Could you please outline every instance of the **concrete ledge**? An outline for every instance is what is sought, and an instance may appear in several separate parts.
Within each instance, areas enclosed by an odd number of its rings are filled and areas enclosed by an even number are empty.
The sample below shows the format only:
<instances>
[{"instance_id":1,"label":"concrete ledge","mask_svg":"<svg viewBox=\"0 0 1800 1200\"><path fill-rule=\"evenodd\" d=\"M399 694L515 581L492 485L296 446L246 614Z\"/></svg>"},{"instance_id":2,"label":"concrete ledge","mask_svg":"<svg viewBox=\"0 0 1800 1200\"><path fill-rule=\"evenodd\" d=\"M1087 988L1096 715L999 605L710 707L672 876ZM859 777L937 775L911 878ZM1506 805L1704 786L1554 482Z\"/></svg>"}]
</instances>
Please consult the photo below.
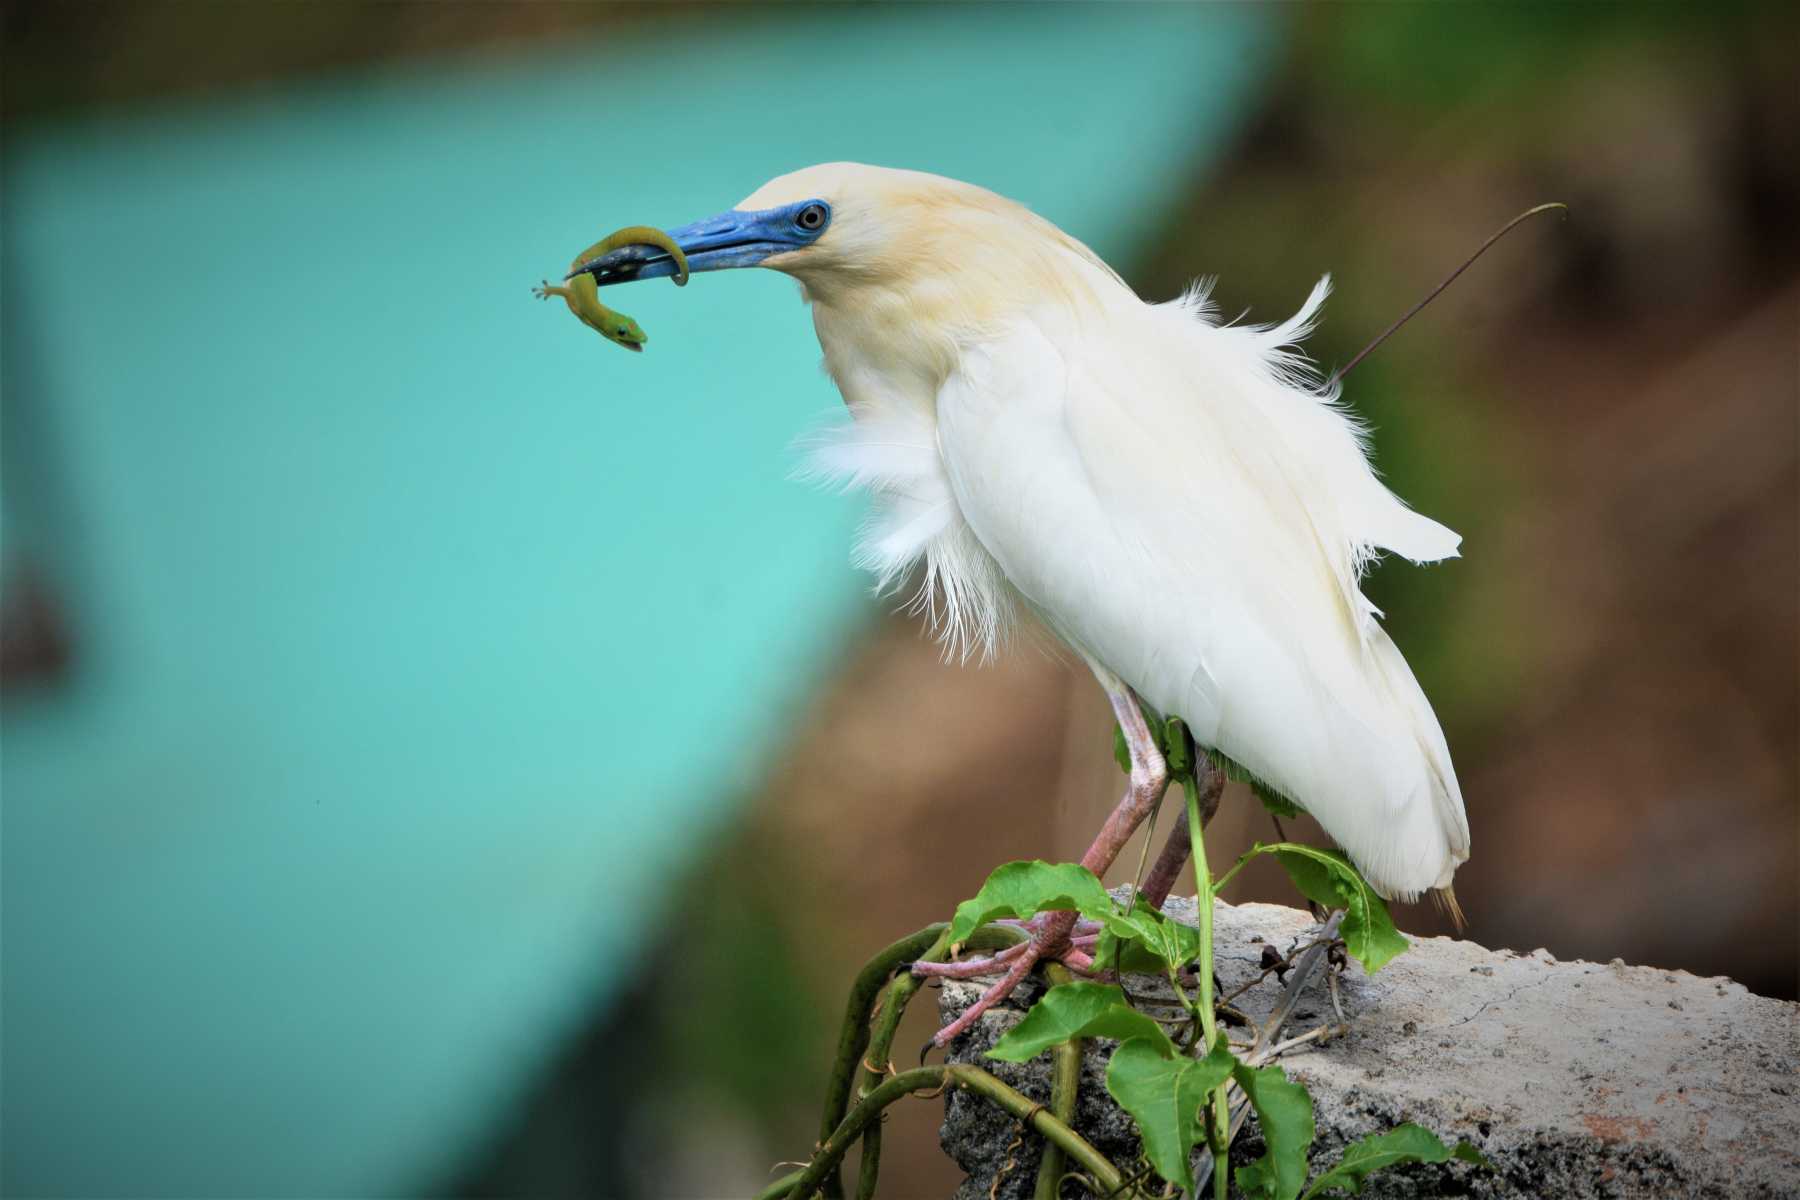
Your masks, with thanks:
<instances>
[{"instance_id":1,"label":"concrete ledge","mask_svg":"<svg viewBox=\"0 0 1800 1200\"><path fill-rule=\"evenodd\" d=\"M1499 1168L1485 1173L1459 1163L1404 1168L1372 1176L1364 1194L1371 1197L1800 1197L1800 1006L1756 996L1730 980L1614 963L1558 962L1543 950L1526 956L1439 937L1424 940L1371 978L1352 963L1341 984L1352 1033L1326 1045L1297 1047L1281 1060L1312 1091L1316 1112L1315 1168L1334 1161L1347 1142L1409 1120L1478 1145ZM940 1137L945 1150L968 1173L958 1200L1030 1196L1041 1143L1031 1134L1010 1151L1016 1163L992 1189L1020 1127L977 1098L952 1093ZM1220 905L1217 915L1219 974L1227 991L1257 974L1263 941L1286 951L1316 928L1308 914L1276 905ZM1104 1090L1104 1069L1115 1043L1091 1043L1084 1061L1077 1128L1120 1165L1136 1160L1138 1145L1129 1123ZM981 1057L1042 990L1029 984L1010 1006L993 1011L951 1047L950 1061L976 1062L1035 1099L1049 1101L1048 1057L1016 1066ZM1332 1018L1322 977L1300 1000L1290 1036ZM940 992L940 1016L947 1024L979 995L979 985L950 982ZM1278 991L1272 978L1237 1003L1254 1020L1266 1014ZM1125 984L1133 994L1169 995L1161 980L1132 976ZM1252 1125L1233 1150L1242 1162L1262 1151ZM1176 899L1168 911L1191 922L1194 902Z\"/></svg>"}]
</instances>

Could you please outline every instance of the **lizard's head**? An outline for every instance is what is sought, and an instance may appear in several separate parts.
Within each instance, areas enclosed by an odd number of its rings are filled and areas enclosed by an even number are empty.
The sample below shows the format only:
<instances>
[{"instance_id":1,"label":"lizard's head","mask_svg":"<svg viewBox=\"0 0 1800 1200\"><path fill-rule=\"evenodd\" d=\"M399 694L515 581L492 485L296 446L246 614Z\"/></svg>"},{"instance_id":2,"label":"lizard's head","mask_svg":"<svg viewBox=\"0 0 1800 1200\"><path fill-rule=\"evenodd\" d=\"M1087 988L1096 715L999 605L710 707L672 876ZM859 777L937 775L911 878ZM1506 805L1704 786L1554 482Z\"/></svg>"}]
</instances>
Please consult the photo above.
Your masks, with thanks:
<instances>
[{"instance_id":1,"label":"lizard's head","mask_svg":"<svg viewBox=\"0 0 1800 1200\"><path fill-rule=\"evenodd\" d=\"M646 334L634 319L623 314L607 310L604 321L598 327L600 333L610 341L634 352L641 352L648 339Z\"/></svg>"}]
</instances>

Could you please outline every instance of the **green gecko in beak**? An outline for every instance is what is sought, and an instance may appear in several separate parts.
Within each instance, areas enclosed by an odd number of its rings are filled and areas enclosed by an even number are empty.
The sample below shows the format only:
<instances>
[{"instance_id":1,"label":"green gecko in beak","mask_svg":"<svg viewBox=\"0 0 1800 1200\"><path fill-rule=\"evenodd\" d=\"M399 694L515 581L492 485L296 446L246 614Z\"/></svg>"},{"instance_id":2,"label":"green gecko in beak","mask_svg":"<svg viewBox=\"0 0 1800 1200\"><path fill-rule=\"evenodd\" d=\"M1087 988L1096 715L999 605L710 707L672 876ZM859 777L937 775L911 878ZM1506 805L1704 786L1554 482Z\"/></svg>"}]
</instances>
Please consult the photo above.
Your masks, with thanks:
<instances>
[{"instance_id":1,"label":"green gecko in beak","mask_svg":"<svg viewBox=\"0 0 1800 1200\"><path fill-rule=\"evenodd\" d=\"M648 337L633 318L609 308L598 300L596 279L592 273L579 270L582 265L593 261L620 247L634 245L654 246L668 253L674 261L676 270L672 277L677 286L685 286L689 276L687 261L680 247L667 233L649 226L634 226L619 230L591 246L572 261L566 286L553 286L544 281L532 293L541 299L561 295L572 313L608 340L635 352L640 352Z\"/></svg>"}]
</instances>

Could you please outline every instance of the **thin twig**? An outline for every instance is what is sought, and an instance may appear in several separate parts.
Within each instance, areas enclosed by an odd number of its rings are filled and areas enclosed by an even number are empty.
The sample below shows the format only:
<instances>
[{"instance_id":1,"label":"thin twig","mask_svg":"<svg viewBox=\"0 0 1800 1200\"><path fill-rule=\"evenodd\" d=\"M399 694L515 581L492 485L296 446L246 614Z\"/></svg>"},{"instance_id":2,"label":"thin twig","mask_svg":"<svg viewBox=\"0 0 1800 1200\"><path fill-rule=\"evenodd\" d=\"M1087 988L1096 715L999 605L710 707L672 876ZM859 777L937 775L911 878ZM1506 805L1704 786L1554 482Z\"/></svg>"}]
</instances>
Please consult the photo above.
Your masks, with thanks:
<instances>
[{"instance_id":1,"label":"thin twig","mask_svg":"<svg viewBox=\"0 0 1800 1200\"><path fill-rule=\"evenodd\" d=\"M1246 982L1219 1001L1221 1005L1227 1004L1234 1000L1265 980L1270 974L1291 969L1293 954L1301 952L1301 948L1297 948L1289 956L1274 964L1262 969L1260 973ZM1324 939L1318 939L1306 945L1307 949L1323 943Z\"/></svg>"},{"instance_id":2,"label":"thin twig","mask_svg":"<svg viewBox=\"0 0 1800 1200\"><path fill-rule=\"evenodd\" d=\"M1532 216L1555 209L1567 210L1567 204L1553 202L1536 206L1518 215L1487 239L1478 249L1423 299L1360 351L1347 363L1336 371L1327 382L1327 389L1334 387L1358 364L1441 293L1501 238L1515 227Z\"/></svg>"},{"instance_id":3,"label":"thin twig","mask_svg":"<svg viewBox=\"0 0 1800 1200\"><path fill-rule=\"evenodd\" d=\"M1118 1186L1102 1194L1104 1200L1109 1200L1124 1193L1128 1188L1134 1192L1138 1184L1149 1177L1153 1172L1153 1168L1146 1158L1138 1168L1129 1175L1122 1178Z\"/></svg>"},{"instance_id":4,"label":"thin twig","mask_svg":"<svg viewBox=\"0 0 1800 1200\"><path fill-rule=\"evenodd\" d=\"M1001 1167L995 1174L988 1191L988 1200L998 1200L998 1189L1006 1177L1015 1168L1017 1161L1016 1155L1023 1142L1024 1134L1023 1125L1006 1148L1006 1157Z\"/></svg>"},{"instance_id":5,"label":"thin twig","mask_svg":"<svg viewBox=\"0 0 1800 1200\"><path fill-rule=\"evenodd\" d=\"M1350 1027L1346 1024L1323 1024L1303 1034L1293 1037L1252 1054L1246 1058L1246 1064L1253 1067L1258 1066L1273 1059L1286 1051L1300 1045L1314 1040L1325 1041L1348 1032Z\"/></svg>"},{"instance_id":6,"label":"thin twig","mask_svg":"<svg viewBox=\"0 0 1800 1200\"><path fill-rule=\"evenodd\" d=\"M1150 812L1139 863L1132 877L1132 886L1125 905L1125 912L1129 914L1135 910L1136 901L1148 866L1150 849L1153 843L1157 819L1166 796L1166 787L1164 793L1157 798L1157 802Z\"/></svg>"},{"instance_id":7,"label":"thin twig","mask_svg":"<svg viewBox=\"0 0 1800 1200\"><path fill-rule=\"evenodd\" d=\"M1325 958L1329 944L1335 941L1344 913L1340 910L1333 913L1310 947L1305 952L1293 969L1292 975L1276 1005L1257 1036L1256 1045L1259 1050L1278 1037L1281 1029L1291 1015L1301 993L1310 982L1321 961Z\"/></svg>"},{"instance_id":8,"label":"thin twig","mask_svg":"<svg viewBox=\"0 0 1800 1200\"><path fill-rule=\"evenodd\" d=\"M1076 1181L1091 1195L1097 1196L1101 1194L1098 1185L1088 1176L1078 1171L1070 1171L1063 1174L1057 1181L1058 1195L1062 1184L1070 1180Z\"/></svg>"}]
</instances>

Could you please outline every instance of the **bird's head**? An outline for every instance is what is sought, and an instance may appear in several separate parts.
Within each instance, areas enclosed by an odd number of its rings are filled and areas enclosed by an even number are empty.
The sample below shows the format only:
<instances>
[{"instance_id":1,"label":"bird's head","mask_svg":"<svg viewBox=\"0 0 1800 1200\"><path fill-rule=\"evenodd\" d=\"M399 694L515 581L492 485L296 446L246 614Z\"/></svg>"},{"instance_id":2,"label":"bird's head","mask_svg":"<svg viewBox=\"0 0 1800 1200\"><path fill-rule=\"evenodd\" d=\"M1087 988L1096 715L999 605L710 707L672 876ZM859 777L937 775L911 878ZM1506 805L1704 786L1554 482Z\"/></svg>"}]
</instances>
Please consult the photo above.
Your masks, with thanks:
<instances>
[{"instance_id":1,"label":"bird's head","mask_svg":"<svg viewBox=\"0 0 1800 1200\"><path fill-rule=\"evenodd\" d=\"M796 270L829 257L832 247L845 241L839 214L847 193L839 167L814 167L776 179L730 210L665 231L686 256L691 274L759 265L781 270ZM600 286L675 275L675 259L664 250L648 245L627 245L573 267L569 277L589 272Z\"/></svg>"},{"instance_id":2,"label":"bird's head","mask_svg":"<svg viewBox=\"0 0 1800 1200\"><path fill-rule=\"evenodd\" d=\"M1020 205L973 185L925 173L849 163L830 163L807 168L772 179L728 211L666 231L683 250L692 273L761 265L797 277L814 299L878 289L917 293L917 288L965 297L1008 290L992 286L1027 270L1077 275L1094 270L1117 279L1087 248ZM600 286L673 275L676 267L671 255L653 246L626 246L576 266L570 276L589 272ZM982 279L987 288L944 288L945 283L958 279Z\"/></svg>"}]
</instances>

